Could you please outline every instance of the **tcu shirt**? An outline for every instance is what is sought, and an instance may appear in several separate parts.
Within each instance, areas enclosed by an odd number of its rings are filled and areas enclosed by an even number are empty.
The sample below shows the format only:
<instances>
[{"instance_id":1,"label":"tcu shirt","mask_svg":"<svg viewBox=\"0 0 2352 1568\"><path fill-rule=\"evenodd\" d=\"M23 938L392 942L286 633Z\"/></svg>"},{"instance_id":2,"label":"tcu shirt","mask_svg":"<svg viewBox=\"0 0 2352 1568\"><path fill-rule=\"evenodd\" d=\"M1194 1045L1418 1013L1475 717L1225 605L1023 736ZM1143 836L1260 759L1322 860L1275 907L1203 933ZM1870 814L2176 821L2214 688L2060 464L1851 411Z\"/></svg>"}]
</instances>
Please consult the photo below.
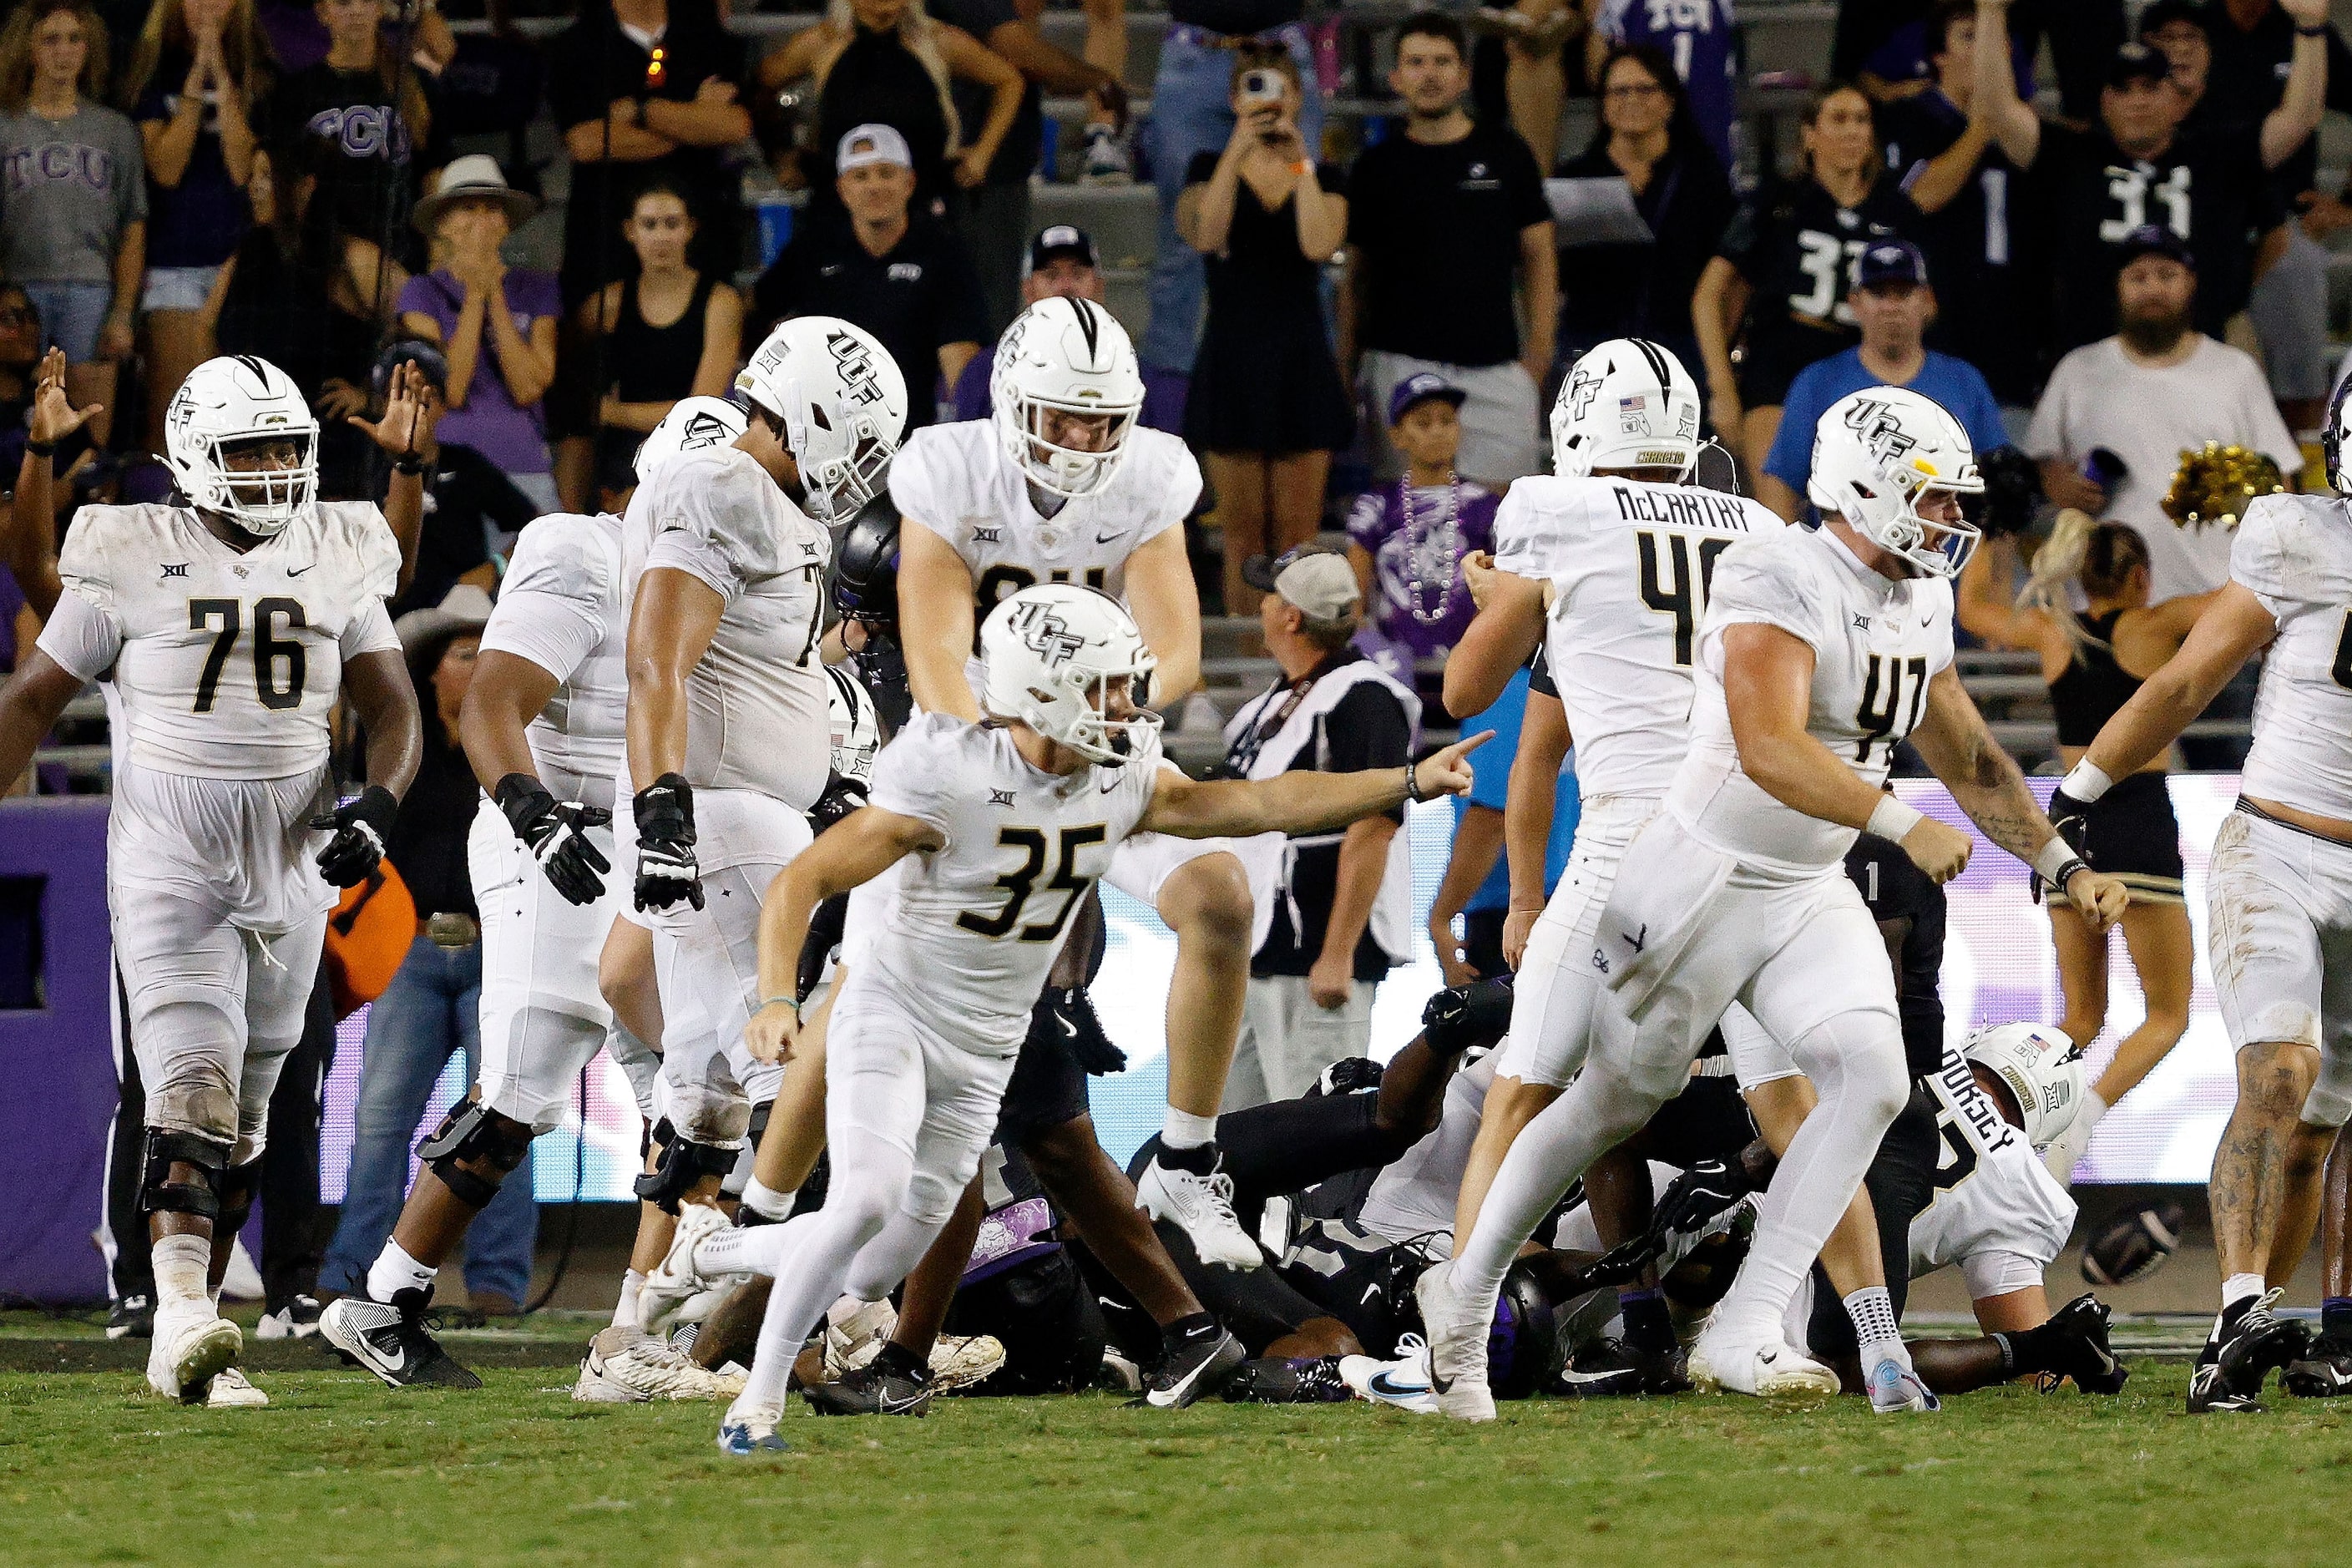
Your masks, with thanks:
<instances>
[{"instance_id":1,"label":"tcu shirt","mask_svg":"<svg viewBox=\"0 0 2352 1568\"><path fill-rule=\"evenodd\" d=\"M2279 495L2259 498L2244 511L2232 546L2230 576L2251 591L2277 621L2279 631L2263 658L2252 725L2252 742L2242 773L2242 793L2326 816L2352 821L2352 506L2334 496Z\"/></svg>"},{"instance_id":2,"label":"tcu shirt","mask_svg":"<svg viewBox=\"0 0 2352 1568\"><path fill-rule=\"evenodd\" d=\"M556 514L541 517L523 531L517 542L499 597L482 636L481 647L525 658L557 679L558 688L525 731L541 778L553 795L610 810L625 761L626 606L623 588L622 521L610 515Z\"/></svg>"},{"instance_id":3,"label":"tcu shirt","mask_svg":"<svg viewBox=\"0 0 2352 1568\"><path fill-rule=\"evenodd\" d=\"M920 998L926 1016L1004 1057L1018 1053L1031 1016L1075 910L1150 807L1161 757L1155 739L1119 766L1093 765L1066 778L1040 772L1019 755L1010 729L995 724L971 725L944 714L919 714L875 759L870 797L873 805L929 824L946 840L940 848L910 856L896 868L895 895L871 951L877 971L901 997Z\"/></svg>"},{"instance_id":4,"label":"tcu shirt","mask_svg":"<svg viewBox=\"0 0 2352 1568\"><path fill-rule=\"evenodd\" d=\"M1666 807L1698 840L1766 873L1803 879L1837 868L1858 836L1856 829L1805 815L1778 801L1748 777L1740 766L1723 690L1724 634L1732 626L1753 623L1779 627L1808 644L1816 656L1807 731L1874 789L1885 783L1895 750L1924 712L1928 681L1954 660L1951 584L1939 578L1891 579L1868 567L1825 528L1813 533L1789 529L1776 538L1735 545L1717 562L1709 609L1700 637L1690 747L1667 797Z\"/></svg>"},{"instance_id":5,"label":"tcu shirt","mask_svg":"<svg viewBox=\"0 0 2352 1568\"><path fill-rule=\"evenodd\" d=\"M791 501L753 458L730 446L688 453L667 465L632 498L624 523L624 581L632 602L646 572L656 569L684 571L721 596L725 605L710 644L688 678L686 778L697 788L754 790L804 812L824 790L827 776L828 696L816 646L822 628L822 580L830 560L830 534Z\"/></svg>"},{"instance_id":6,"label":"tcu shirt","mask_svg":"<svg viewBox=\"0 0 2352 1568\"><path fill-rule=\"evenodd\" d=\"M1704 489L1620 479L1530 477L1514 483L1496 517L1496 566L1552 587L1545 658L1574 735L1577 780L1582 796L1664 795L1686 749L1697 637L1719 559L1738 540L1779 536L1786 524L1753 500Z\"/></svg>"},{"instance_id":7,"label":"tcu shirt","mask_svg":"<svg viewBox=\"0 0 2352 1568\"><path fill-rule=\"evenodd\" d=\"M1004 596L1041 582L1077 583L1123 599L1126 560L1141 545L1184 521L1197 501L1202 484L1198 464L1179 437L1154 429L1131 427L1122 458L1108 487L1097 495L1069 500L1050 519L1036 510L1024 471L1005 449L1002 432L992 419L929 426L912 434L892 462L889 492L901 515L933 531L956 551L971 573L976 588L976 626Z\"/></svg>"},{"instance_id":8,"label":"tcu shirt","mask_svg":"<svg viewBox=\"0 0 2352 1568\"><path fill-rule=\"evenodd\" d=\"M131 763L169 774L226 779L278 779L318 770L330 756L330 721L345 660L366 652L399 649L383 606L397 584L399 545L372 503L316 504L280 531L242 554L218 540L192 509L152 504L81 508L60 553L59 574L67 593L38 644L59 666L87 680L110 673Z\"/></svg>"}]
</instances>

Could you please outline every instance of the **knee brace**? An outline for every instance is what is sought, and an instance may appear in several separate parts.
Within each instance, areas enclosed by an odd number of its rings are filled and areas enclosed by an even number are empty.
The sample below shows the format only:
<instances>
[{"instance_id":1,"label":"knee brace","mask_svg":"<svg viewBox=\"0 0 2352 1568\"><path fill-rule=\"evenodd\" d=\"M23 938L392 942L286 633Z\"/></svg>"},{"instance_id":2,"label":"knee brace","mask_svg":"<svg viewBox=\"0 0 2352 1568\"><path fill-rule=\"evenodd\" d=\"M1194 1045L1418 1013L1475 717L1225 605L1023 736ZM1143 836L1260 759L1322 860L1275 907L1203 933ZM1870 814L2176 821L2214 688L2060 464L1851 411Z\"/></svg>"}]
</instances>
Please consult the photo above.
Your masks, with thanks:
<instances>
[{"instance_id":1,"label":"knee brace","mask_svg":"<svg viewBox=\"0 0 2352 1568\"><path fill-rule=\"evenodd\" d=\"M244 1229L260 1184L263 1162L258 1157L226 1169L217 1194L219 1207L214 1228L215 1236L233 1236Z\"/></svg>"},{"instance_id":2,"label":"knee brace","mask_svg":"<svg viewBox=\"0 0 2352 1568\"><path fill-rule=\"evenodd\" d=\"M417 1145L417 1155L460 1202L476 1210L487 1207L499 1192L499 1184L466 1169L461 1161L486 1162L502 1178L522 1163L533 1136L530 1127L491 1110L471 1097L453 1106L435 1132Z\"/></svg>"},{"instance_id":3,"label":"knee brace","mask_svg":"<svg viewBox=\"0 0 2352 1568\"><path fill-rule=\"evenodd\" d=\"M682 1195L705 1176L723 1178L734 1166L740 1151L694 1142L681 1135L673 1135L663 1142L655 1171L636 1176L633 1189L639 1199L653 1203L670 1215L677 1215Z\"/></svg>"},{"instance_id":4,"label":"knee brace","mask_svg":"<svg viewBox=\"0 0 2352 1568\"><path fill-rule=\"evenodd\" d=\"M140 1204L142 1213L184 1213L212 1219L221 1213L220 1194L228 1172L226 1147L190 1133L151 1127L146 1129ZM171 1180L171 1167L176 1163L194 1166L199 1178L194 1183L176 1183Z\"/></svg>"}]
</instances>

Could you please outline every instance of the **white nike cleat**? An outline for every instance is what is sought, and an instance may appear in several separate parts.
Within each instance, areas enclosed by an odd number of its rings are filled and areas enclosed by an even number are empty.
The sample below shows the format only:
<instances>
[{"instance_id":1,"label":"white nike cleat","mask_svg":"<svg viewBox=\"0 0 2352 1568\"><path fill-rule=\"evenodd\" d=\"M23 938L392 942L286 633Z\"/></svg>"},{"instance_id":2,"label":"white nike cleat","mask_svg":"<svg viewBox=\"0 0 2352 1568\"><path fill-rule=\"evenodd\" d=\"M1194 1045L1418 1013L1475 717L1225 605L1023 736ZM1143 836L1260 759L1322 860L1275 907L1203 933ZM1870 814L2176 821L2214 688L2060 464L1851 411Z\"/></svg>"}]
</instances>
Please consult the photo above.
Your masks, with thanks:
<instances>
[{"instance_id":1,"label":"white nike cleat","mask_svg":"<svg viewBox=\"0 0 2352 1568\"><path fill-rule=\"evenodd\" d=\"M964 1336L941 1333L935 1340L927 1363L930 1375L929 1392L941 1395L979 1384L1003 1368L1008 1357L1004 1346L996 1337L985 1334ZM895 1313L882 1334L861 1344L843 1357L841 1373L827 1379L839 1382L839 1376L872 1364L895 1324ZM828 1368L832 1363L832 1337L829 1324L826 1343Z\"/></svg>"},{"instance_id":2,"label":"white nike cleat","mask_svg":"<svg viewBox=\"0 0 2352 1568\"><path fill-rule=\"evenodd\" d=\"M848 1371L869 1363L895 1329L898 1313L887 1300L864 1303L854 1296L845 1295L829 1309L822 1331L825 1382L835 1382Z\"/></svg>"},{"instance_id":3,"label":"white nike cleat","mask_svg":"<svg viewBox=\"0 0 2352 1568\"><path fill-rule=\"evenodd\" d=\"M1480 1422L1495 1420L1495 1405L1488 1381L1488 1343L1494 1317L1491 1306L1485 1308L1457 1289L1454 1277L1454 1264L1451 1260L1438 1263L1423 1271L1414 1290L1423 1321L1431 1388L1439 1412L1455 1419Z\"/></svg>"},{"instance_id":4,"label":"white nike cleat","mask_svg":"<svg viewBox=\"0 0 2352 1568\"><path fill-rule=\"evenodd\" d=\"M742 1392L744 1379L706 1369L660 1338L628 1334L625 1329L606 1329L595 1336L583 1367L583 1383L588 1382L592 1368L597 1382L606 1389L622 1391L638 1400L731 1400Z\"/></svg>"},{"instance_id":5,"label":"white nike cleat","mask_svg":"<svg viewBox=\"0 0 2352 1568\"><path fill-rule=\"evenodd\" d=\"M215 1374L204 1402L208 1408L242 1408L265 1407L270 1403L267 1394L253 1384L237 1367L231 1365Z\"/></svg>"},{"instance_id":6,"label":"white nike cleat","mask_svg":"<svg viewBox=\"0 0 2352 1568\"><path fill-rule=\"evenodd\" d=\"M756 1458L788 1451L790 1446L776 1431L782 1414L778 1405L749 1405L739 1403L725 1415L716 1443L721 1453L732 1458Z\"/></svg>"},{"instance_id":7,"label":"white nike cleat","mask_svg":"<svg viewBox=\"0 0 2352 1568\"><path fill-rule=\"evenodd\" d=\"M1420 1335L1402 1335L1396 1347L1400 1353L1398 1359L1385 1362L1368 1355L1349 1355L1339 1358L1338 1371L1341 1379L1360 1399L1415 1413L1434 1414L1440 1410L1431 1378L1428 1346Z\"/></svg>"},{"instance_id":8,"label":"white nike cleat","mask_svg":"<svg viewBox=\"0 0 2352 1568\"><path fill-rule=\"evenodd\" d=\"M1833 1398L1841 1390L1835 1373L1778 1338L1759 1344L1729 1345L1710 1332L1690 1352L1686 1370L1695 1386L1702 1392L1742 1394L1767 1399L1782 1399L1800 1402Z\"/></svg>"},{"instance_id":9,"label":"white nike cleat","mask_svg":"<svg viewBox=\"0 0 2352 1568\"><path fill-rule=\"evenodd\" d=\"M1927 1389L1914 1369L1889 1357L1875 1363L1865 1379L1874 1413L1881 1414L1913 1412L1932 1413L1941 1410L1937 1397Z\"/></svg>"},{"instance_id":10,"label":"white nike cleat","mask_svg":"<svg viewBox=\"0 0 2352 1568\"><path fill-rule=\"evenodd\" d=\"M695 1264L695 1249L701 1241L730 1226L725 1213L708 1204L683 1204L680 1207L672 1242L663 1259L644 1279L638 1298L638 1327L649 1333L664 1329L681 1309L698 1294L717 1289L718 1279L701 1276Z\"/></svg>"},{"instance_id":11,"label":"white nike cleat","mask_svg":"<svg viewBox=\"0 0 2352 1568\"><path fill-rule=\"evenodd\" d=\"M1172 1223L1184 1232L1202 1263L1243 1269L1257 1269L1265 1260L1263 1251L1241 1226L1232 1207L1233 1179L1220 1170L1205 1176L1167 1165L1156 1155L1137 1185L1137 1204L1155 1220Z\"/></svg>"},{"instance_id":12,"label":"white nike cleat","mask_svg":"<svg viewBox=\"0 0 2352 1568\"><path fill-rule=\"evenodd\" d=\"M196 1317L161 1313L149 1358L148 1379L153 1391L191 1405L206 1402L211 1383L219 1373L234 1365L243 1352L243 1331L234 1321L215 1316Z\"/></svg>"},{"instance_id":13,"label":"white nike cleat","mask_svg":"<svg viewBox=\"0 0 2352 1568\"><path fill-rule=\"evenodd\" d=\"M591 1342L587 1354L583 1357L572 1395L575 1402L597 1404L629 1404L647 1402L651 1396L612 1378L607 1370L609 1359L618 1355L629 1340L640 1332L622 1325L614 1325L600 1331Z\"/></svg>"}]
</instances>

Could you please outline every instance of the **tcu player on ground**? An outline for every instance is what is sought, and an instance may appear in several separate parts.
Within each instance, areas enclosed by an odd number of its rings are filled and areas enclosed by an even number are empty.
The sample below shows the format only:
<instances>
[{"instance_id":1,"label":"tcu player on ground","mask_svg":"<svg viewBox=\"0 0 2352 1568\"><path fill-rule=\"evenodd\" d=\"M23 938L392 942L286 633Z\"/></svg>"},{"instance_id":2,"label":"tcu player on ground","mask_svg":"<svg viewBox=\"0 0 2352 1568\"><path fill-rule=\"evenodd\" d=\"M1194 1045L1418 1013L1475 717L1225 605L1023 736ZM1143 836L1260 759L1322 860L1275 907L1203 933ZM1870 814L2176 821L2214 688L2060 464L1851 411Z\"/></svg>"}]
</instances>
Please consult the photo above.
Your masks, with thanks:
<instances>
[{"instance_id":1,"label":"tcu player on ground","mask_svg":"<svg viewBox=\"0 0 2352 1568\"><path fill-rule=\"evenodd\" d=\"M422 744L415 701L384 606L398 575L399 546L373 504L315 502L318 424L288 376L267 362L244 355L205 362L184 384L166 416L167 459L184 504L82 508L58 560L63 590L39 643L0 695L0 763L15 778L68 701L92 679L113 684L113 721L123 728L106 865L113 944L148 1104L142 1206L149 1213L158 1300L148 1376L153 1389L190 1403L267 1404L234 1368L243 1347L238 1326L218 1316L215 1292L258 1183L268 1100L285 1057L299 1039L336 886L353 886L374 869ZM329 714L344 696L367 733L369 786L354 802L334 805ZM430 437L413 384L403 384L377 435L396 454ZM394 482L415 489L414 458Z\"/></svg>"},{"instance_id":2,"label":"tcu player on ground","mask_svg":"<svg viewBox=\"0 0 2352 1568\"><path fill-rule=\"evenodd\" d=\"M720 1428L719 1447L739 1456L784 1447L775 1433L793 1353L845 1286L863 1300L877 1299L920 1259L961 1198L987 1144L1033 1009L1074 911L1130 832L1157 831L1196 837L1336 826L1414 796L1467 790L1466 740L1416 766L1355 774L1294 773L1266 782L1196 784L1159 765L1158 717L1134 706L1154 662L1131 616L1106 594L1070 584L1023 588L992 612L982 631L987 721L973 725L942 713L919 716L877 759L872 805L829 833L778 877L762 920L760 947L763 1000L750 1027L754 1052L765 1058L789 1055L798 1030L793 981L812 910L824 899L895 871L893 914L835 998L829 1027L827 1117L834 1175L825 1207L777 1226L729 1230L673 1250L646 1294L685 1294L710 1277L748 1268L776 1277L751 1380Z\"/></svg>"},{"instance_id":3,"label":"tcu player on ground","mask_svg":"<svg viewBox=\"0 0 2352 1568\"><path fill-rule=\"evenodd\" d=\"M1582 1073L1518 1138L1454 1263L1424 1276L1421 1291L1442 1407L1464 1419L1491 1418L1482 1335L1502 1273L1538 1215L1598 1156L1637 1129L1682 1085L1706 1035L1736 1000L1796 1059L1822 1097L1789 1148L1763 1204L1751 1257L1689 1361L1699 1384L1765 1395L1835 1394L1836 1375L1783 1342L1782 1311L1840 1217L1908 1091L1896 1000L1881 936L1841 862L1860 828L1891 839L1938 882L1962 869L1971 837L1880 794L1894 747L1907 736L1989 838L2034 865L2103 927L2121 913L2123 884L2090 871L2054 834L1952 671L1950 578L1978 537L1960 518L1958 496L1981 488L1966 435L1946 411L1908 390L1875 388L1839 400L1819 423L1811 489L1824 525L1732 547L1717 561L1706 617L1694 646L1698 676L1690 745L1662 810L1629 844L1587 957L1606 985ZM1883 1287L1851 1300L1874 1407L1932 1407L1907 1361Z\"/></svg>"},{"instance_id":4,"label":"tcu player on ground","mask_svg":"<svg viewBox=\"0 0 2352 1568\"><path fill-rule=\"evenodd\" d=\"M635 833L635 905L650 915L665 1023L663 1079L673 1134L638 1194L675 1211L683 1198L709 1206L745 1142L752 1103L772 1097L777 1070L743 1055L742 1023L757 1000L759 908L768 882L811 838L807 813L828 784L827 681L818 653L831 519L847 519L879 489L906 416L906 384L885 349L862 330L831 317L785 321L756 351L736 384L751 405L749 427L732 444L688 452L656 470L631 500L623 532L628 611L626 759Z\"/></svg>"},{"instance_id":5,"label":"tcu player on ground","mask_svg":"<svg viewBox=\"0 0 2352 1568\"><path fill-rule=\"evenodd\" d=\"M1013 590L1052 580L1105 591L1129 605L1157 662L1154 688L1142 697L1163 709L1199 684L1201 631L1198 600L1181 528L1202 489L1198 465L1178 438L1137 425L1145 390L1126 331L1089 300L1050 298L1031 305L1000 341L992 377L992 419L931 426L914 435L892 472L891 495L902 513L901 611L907 668L918 707L976 721L982 715L970 661L980 620ZM1238 1037L1251 954L1261 934L1248 875L1229 847L1144 837L1123 845L1108 879L1159 912L1179 939L1167 1006L1169 1097L1161 1155L1137 1184L1140 1206L1184 1229L1206 1261L1255 1268L1262 1254L1241 1230L1215 1185L1214 1123Z\"/></svg>"},{"instance_id":6,"label":"tcu player on ground","mask_svg":"<svg viewBox=\"0 0 2352 1568\"><path fill-rule=\"evenodd\" d=\"M2267 647L2239 801L2217 833L2208 870L2209 958L2224 1022L2237 1054L2239 1098L2215 1154L2210 1186L2223 1304L2187 1396L2189 1413L2261 1411L2257 1397L2269 1370L2309 1358L2332 1366L2289 1385L2334 1389L2352 1369L2352 1303L2337 1298L2315 1350L2304 1326L2271 1311L2306 1252L2320 1203L2323 1163L2352 1110L2352 1011L2341 1000L2352 980L2352 504L2338 495L2261 497L2245 510L2231 550L2231 574L2177 652L2106 724L2052 800L2052 815L2064 824L2168 746L2252 654ZM2346 441L2352 437L2352 382L2333 396L2323 439L2330 488L2346 489Z\"/></svg>"},{"instance_id":7,"label":"tcu player on ground","mask_svg":"<svg viewBox=\"0 0 2352 1568\"><path fill-rule=\"evenodd\" d=\"M520 536L488 626L459 721L461 742L487 793L468 841L469 870L482 922L481 1079L418 1149L422 1166L397 1225L371 1269L365 1292L331 1302L320 1322L328 1340L388 1384L479 1387L479 1380L447 1356L421 1321L440 1265L537 1136L559 1126L575 1081L615 1026L597 986L597 961L624 894L612 870L612 808L622 757L626 689L620 518L558 513L537 519ZM730 439L745 427L740 412L716 399L686 399L637 454L642 473L677 452L690 424L707 446ZM630 1039L616 1053L634 1064L650 1054Z\"/></svg>"},{"instance_id":8,"label":"tcu player on ground","mask_svg":"<svg viewBox=\"0 0 2352 1568\"><path fill-rule=\"evenodd\" d=\"M1446 705L1460 715L1483 710L1541 643L1568 721L1582 804L1570 867L1544 907L1513 910L1507 925L1507 952L1523 945L1510 1037L1501 1050L1459 1196L1453 1235L1467 1237L1511 1142L1577 1074L1601 982L1587 952L1626 844L1656 812L1687 745L1697 633L1717 560L1738 540L1780 535L1786 524L1759 503L1689 484L1699 453L1700 397L1687 370L1667 351L1645 341L1619 339L1596 346L1574 364L1551 411L1556 477L1520 479L1496 516L1497 553L1484 607L1446 666ZM1629 1303L1628 1322L1654 1333L1631 1347L1670 1359L1675 1346L1661 1304L1654 1314Z\"/></svg>"}]
</instances>

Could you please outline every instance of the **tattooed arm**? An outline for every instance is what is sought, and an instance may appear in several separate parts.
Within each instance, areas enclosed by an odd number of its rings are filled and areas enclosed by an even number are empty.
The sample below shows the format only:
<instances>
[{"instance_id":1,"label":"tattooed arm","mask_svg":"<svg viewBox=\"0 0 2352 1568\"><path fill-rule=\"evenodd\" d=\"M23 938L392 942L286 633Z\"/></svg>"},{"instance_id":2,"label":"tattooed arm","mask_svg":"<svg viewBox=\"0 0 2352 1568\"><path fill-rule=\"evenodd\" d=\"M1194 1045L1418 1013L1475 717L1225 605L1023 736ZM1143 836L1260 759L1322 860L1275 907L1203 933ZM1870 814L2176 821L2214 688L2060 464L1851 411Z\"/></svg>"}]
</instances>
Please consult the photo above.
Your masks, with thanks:
<instances>
[{"instance_id":1,"label":"tattooed arm","mask_svg":"<svg viewBox=\"0 0 2352 1568\"><path fill-rule=\"evenodd\" d=\"M1933 773L1950 791L1955 800L1990 842L2038 869L2057 837L2052 824L2035 802L2016 763L1997 744L1953 667L1948 667L1930 681L1925 714L1909 738ZM2069 900L2101 931L2120 916L2127 898L2122 883L2078 863L2066 882Z\"/></svg>"}]
</instances>

